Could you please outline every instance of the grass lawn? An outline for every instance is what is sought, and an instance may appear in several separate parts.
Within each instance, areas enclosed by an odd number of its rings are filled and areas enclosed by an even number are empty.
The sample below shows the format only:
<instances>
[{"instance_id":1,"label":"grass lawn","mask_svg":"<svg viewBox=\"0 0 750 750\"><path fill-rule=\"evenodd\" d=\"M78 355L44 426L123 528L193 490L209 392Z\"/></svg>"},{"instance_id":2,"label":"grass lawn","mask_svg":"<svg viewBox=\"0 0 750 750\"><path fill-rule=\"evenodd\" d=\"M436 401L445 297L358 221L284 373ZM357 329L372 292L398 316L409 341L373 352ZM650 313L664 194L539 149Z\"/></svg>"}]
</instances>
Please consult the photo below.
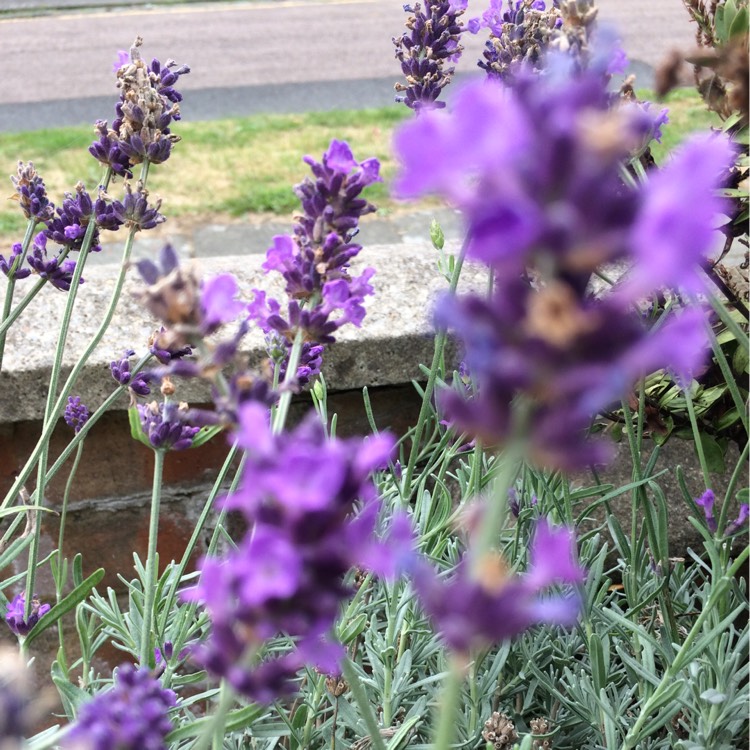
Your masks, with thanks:
<instances>
[{"instance_id":1,"label":"grass lawn","mask_svg":"<svg viewBox=\"0 0 750 750\"><path fill-rule=\"evenodd\" d=\"M388 198L388 185L397 167L389 151L392 133L397 124L411 116L406 108L396 105L387 108L288 115L267 115L202 122L177 123L174 130L183 137L166 166L153 169L148 179L151 192L164 198L163 210L173 221L199 219L210 214L212 223L257 214L290 215L299 204L290 187L309 173L301 158L306 153L319 159L333 137L348 140L358 160L373 156L381 160L384 183L371 186L367 196L385 212L398 205ZM14 174L17 160L32 161L45 180L52 201L60 205L62 193L80 180L93 192L101 175L101 167L86 151L93 138L93 128L80 127L0 135L0 174ZM716 124L716 118L707 112L695 91L687 89L673 92L664 105L670 108L670 124L665 128L663 143L654 149L657 162L662 162L668 152L690 132ZM25 222L14 201L0 201L0 249L22 238ZM12 185L7 181L7 195L12 195ZM116 197L119 192L116 186L110 192Z\"/></svg>"}]
</instances>

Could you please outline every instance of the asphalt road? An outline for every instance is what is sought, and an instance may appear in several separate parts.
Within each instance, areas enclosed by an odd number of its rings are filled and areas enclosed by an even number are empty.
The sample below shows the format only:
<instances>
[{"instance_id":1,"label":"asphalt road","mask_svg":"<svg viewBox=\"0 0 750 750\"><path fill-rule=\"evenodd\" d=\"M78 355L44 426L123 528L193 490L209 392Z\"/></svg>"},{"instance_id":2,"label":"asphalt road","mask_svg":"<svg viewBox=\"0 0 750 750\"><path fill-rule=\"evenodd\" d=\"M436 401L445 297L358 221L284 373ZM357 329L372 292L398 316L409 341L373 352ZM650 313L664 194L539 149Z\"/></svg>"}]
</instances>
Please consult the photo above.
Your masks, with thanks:
<instances>
[{"instance_id":1,"label":"asphalt road","mask_svg":"<svg viewBox=\"0 0 750 750\"><path fill-rule=\"evenodd\" d=\"M0 131L26 130L56 125L85 123L110 116L116 94L112 69L117 50L128 48L137 34L145 38L144 55L190 63L193 72L179 82L186 95L183 111L186 118L201 119L266 111L296 111L384 105L393 101L393 84L400 72L394 57L391 39L403 30L403 0L272 0L268 2L219 2L145 8L110 7L94 11L64 11L30 18L0 18L0 67L3 73L0 89ZM599 0L600 18L618 27L642 83L648 84L648 72L672 47L690 47L694 35L681 0ZM481 37L467 37L463 70L473 70L483 44ZM470 1L470 15L478 14L486 3ZM36 2L54 6L54 0L24 0L27 6Z\"/></svg>"}]
</instances>

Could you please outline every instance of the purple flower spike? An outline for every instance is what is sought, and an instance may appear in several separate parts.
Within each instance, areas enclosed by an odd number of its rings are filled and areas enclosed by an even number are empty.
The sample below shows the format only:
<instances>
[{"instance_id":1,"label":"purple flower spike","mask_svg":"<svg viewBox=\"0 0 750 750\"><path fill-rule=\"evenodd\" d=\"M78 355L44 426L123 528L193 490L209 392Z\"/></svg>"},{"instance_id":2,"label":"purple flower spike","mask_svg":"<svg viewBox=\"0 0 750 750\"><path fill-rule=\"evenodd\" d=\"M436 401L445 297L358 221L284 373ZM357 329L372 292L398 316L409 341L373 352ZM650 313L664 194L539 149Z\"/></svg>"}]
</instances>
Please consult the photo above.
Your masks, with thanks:
<instances>
[{"instance_id":1,"label":"purple flower spike","mask_svg":"<svg viewBox=\"0 0 750 750\"><path fill-rule=\"evenodd\" d=\"M12 601L7 604L6 622L12 632L21 637L25 637L45 614L50 611L52 605L46 604L41 604L36 594L33 594L31 610L28 620L24 619L25 605L25 594L21 593L14 597Z\"/></svg>"},{"instance_id":2,"label":"purple flower spike","mask_svg":"<svg viewBox=\"0 0 750 750\"><path fill-rule=\"evenodd\" d=\"M169 717L169 712L176 704L175 692L163 688L158 680L147 669L136 669L132 664L124 663L116 670L113 688L99 694L81 707L77 721L62 743L63 750L77 750L81 748L96 750L167 750L166 737L173 728L173 723Z\"/></svg>"},{"instance_id":3,"label":"purple flower spike","mask_svg":"<svg viewBox=\"0 0 750 750\"><path fill-rule=\"evenodd\" d=\"M169 61L163 66L155 58L150 65L141 59L140 48L142 40L137 38L126 59L119 57L116 73L121 91L120 99L116 106L116 116L110 129L105 121L97 121L95 131L98 138L89 148L90 153L99 161L112 168L115 173L127 177L132 177L131 167L146 160L156 164L166 161L179 137L170 131L171 121L180 119L179 103L183 96L173 88L179 77L189 72L189 68Z\"/></svg>"},{"instance_id":4,"label":"purple flower spike","mask_svg":"<svg viewBox=\"0 0 750 750\"><path fill-rule=\"evenodd\" d=\"M294 690L296 675L305 664L314 664L328 672L336 671L343 649L328 637L343 601L351 594L343 578L354 565L393 576L406 556L403 549L411 546L411 531L396 521L386 534L376 535L378 510L376 494L368 474L387 463L393 448L393 439L383 434L365 441L327 440L322 425L313 414L291 433L272 434L267 407L253 402L240 407L237 441L248 453L240 490L225 500L225 507L242 511L251 530L223 560L209 558L202 561L200 584L185 594L186 599L204 602L212 621L211 637L194 656L211 672L226 678L235 689L255 701L268 703ZM248 659L265 641L283 632L296 643L290 652L257 665Z\"/></svg>"},{"instance_id":5,"label":"purple flower spike","mask_svg":"<svg viewBox=\"0 0 750 750\"><path fill-rule=\"evenodd\" d=\"M378 160L372 158L357 163L348 144L334 139L319 163L308 155L303 160L310 165L315 180L308 178L294 188L301 201L303 214L296 217L294 236L275 236L266 257L265 271L279 271L284 279L290 301L285 312L278 300L267 298L264 292L256 290L254 299L248 306L248 315L270 338L273 366L281 368L282 377L286 372L286 355L298 330L302 330L308 349L304 351L295 382L288 382L287 386L300 388L320 371L322 346L335 341L334 332L345 323L361 324L365 314L363 299L373 291L368 281L375 271L367 269L358 277L351 278L348 264L362 248L353 241L361 217L376 209L360 196L365 187L380 180Z\"/></svg>"},{"instance_id":6,"label":"purple flower spike","mask_svg":"<svg viewBox=\"0 0 750 750\"><path fill-rule=\"evenodd\" d=\"M111 205L112 212L118 221L130 228L134 228L139 231L153 228L167 219L159 211L162 202L158 198L152 206L148 201L149 192L144 187L142 182L138 181L134 192L130 183L125 183L125 195L122 202L114 201Z\"/></svg>"},{"instance_id":7,"label":"purple flower spike","mask_svg":"<svg viewBox=\"0 0 750 750\"><path fill-rule=\"evenodd\" d=\"M14 186L19 204L26 218L35 220L42 223L50 221L54 215L54 205L49 201L44 183L41 177L36 171L32 162L25 165L22 161L18 161L17 176L11 176L11 180Z\"/></svg>"},{"instance_id":8,"label":"purple flower spike","mask_svg":"<svg viewBox=\"0 0 750 750\"><path fill-rule=\"evenodd\" d=\"M57 209L58 216L48 222L45 232L46 236L54 242L73 251L80 251L82 247L87 228L90 222L95 219L93 203L82 182L76 185L76 194L66 193L62 206ZM102 249L99 243L99 233L95 228L91 241L90 252L98 252Z\"/></svg>"},{"instance_id":9,"label":"purple flower spike","mask_svg":"<svg viewBox=\"0 0 750 750\"><path fill-rule=\"evenodd\" d=\"M526 575L513 575L498 554L488 553L484 559L473 561L465 557L450 580L440 579L430 565L421 560L413 565L412 576L421 605L432 620L448 646L455 652L466 655L516 636L534 625L541 623L569 626L575 623L582 605L578 594L549 596L546 592L549 586L560 583L580 583L585 575L576 562L574 533L566 529L551 529L545 520L539 520L530 553L532 563Z\"/></svg>"},{"instance_id":10,"label":"purple flower spike","mask_svg":"<svg viewBox=\"0 0 750 750\"><path fill-rule=\"evenodd\" d=\"M69 396L67 405L63 414L63 418L67 425L74 429L76 435L88 421L90 415L89 411L85 405L81 401L80 397L75 397Z\"/></svg>"},{"instance_id":11,"label":"purple flower spike","mask_svg":"<svg viewBox=\"0 0 750 750\"><path fill-rule=\"evenodd\" d=\"M403 95L396 96L396 102L402 102L408 107L417 111L425 109L445 107L445 103L437 100L442 91L451 81L455 68L445 63L457 61L463 49L459 43L464 27L460 19L467 3L454 0L424 0L424 10L419 2L404 6L405 11L411 13L406 25L408 31L399 38L393 40L402 71L408 84L397 83L394 88Z\"/></svg>"}]
</instances>

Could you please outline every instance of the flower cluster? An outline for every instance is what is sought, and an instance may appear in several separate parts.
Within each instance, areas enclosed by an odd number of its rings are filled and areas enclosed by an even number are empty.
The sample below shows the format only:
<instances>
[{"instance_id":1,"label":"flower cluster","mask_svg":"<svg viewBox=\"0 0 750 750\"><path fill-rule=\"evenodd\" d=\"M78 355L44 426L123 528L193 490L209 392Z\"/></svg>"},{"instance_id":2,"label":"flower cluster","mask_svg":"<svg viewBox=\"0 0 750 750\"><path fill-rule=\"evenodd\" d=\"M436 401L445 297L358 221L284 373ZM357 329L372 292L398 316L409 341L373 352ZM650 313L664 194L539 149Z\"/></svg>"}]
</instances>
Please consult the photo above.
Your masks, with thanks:
<instances>
[{"instance_id":1,"label":"flower cluster","mask_svg":"<svg viewBox=\"0 0 750 750\"><path fill-rule=\"evenodd\" d=\"M78 718L71 731L65 736L62 746L65 750L167 750L165 738L173 728L173 723L169 717L169 712L176 704L176 697L173 691L163 688L157 679L147 670L125 663L115 671L113 688L99 694L81 707Z\"/></svg>"},{"instance_id":2,"label":"flower cluster","mask_svg":"<svg viewBox=\"0 0 750 750\"><path fill-rule=\"evenodd\" d=\"M27 262L31 269L42 278L47 280L56 288L62 291L68 291L72 283L76 265L76 261L64 258L63 254L49 257L47 250L47 235L41 231L35 238L27 258ZM79 283L84 283L84 279L80 278ZM15 278L20 278L17 273Z\"/></svg>"},{"instance_id":3,"label":"flower cluster","mask_svg":"<svg viewBox=\"0 0 750 750\"><path fill-rule=\"evenodd\" d=\"M445 103L437 100L442 91L450 82L454 72L454 67L446 67L446 62L456 62L463 49L458 42L465 28L460 20L467 3L454 0L424 0L424 10L419 2L404 6L405 11L411 13L406 25L408 31L393 41L396 48L396 57L400 62L407 84L396 83L395 90L404 94L396 97L397 101L416 111L425 108L445 108Z\"/></svg>"},{"instance_id":4,"label":"flower cluster","mask_svg":"<svg viewBox=\"0 0 750 750\"><path fill-rule=\"evenodd\" d=\"M512 80L515 70L522 65L537 71L541 70L544 56L553 34L561 25L560 11L554 3L547 9L544 0L510 0L508 10L502 10L502 0L492 0L489 8L482 17L469 20L468 28L471 33L477 33L482 28L486 27L490 29L490 36L485 46L484 59L477 64L486 71L488 77L505 81Z\"/></svg>"},{"instance_id":5,"label":"flower cluster","mask_svg":"<svg viewBox=\"0 0 750 750\"><path fill-rule=\"evenodd\" d=\"M63 414L63 418L67 425L74 429L76 435L87 422L90 416L89 410L81 401L80 397L75 397L69 396L66 407Z\"/></svg>"},{"instance_id":6,"label":"flower cluster","mask_svg":"<svg viewBox=\"0 0 750 750\"><path fill-rule=\"evenodd\" d=\"M499 554L490 551L478 559L467 553L448 580L438 577L432 567L420 561L413 566L412 577L422 607L434 623L445 642L454 652L465 656L517 635L535 624L572 625L579 614L581 602L577 595L548 595L547 590L556 584L581 584L586 575L577 562L575 534L566 528L552 528L543 518L537 522L529 554L529 570L523 575L513 574Z\"/></svg>"},{"instance_id":7,"label":"flower cluster","mask_svg":"<svg viewBox=\"0 0 750 750\"><path fill-rule=\"evenodd\" d=\"M71 251L80 251L83 245L83 241L88 227L94 217L94 206L91 198L80 181L75 187L75 194L69 192L65 193L63 205L56 210L57 216L48 222L45 235L58 245ZM95 228L91 241L90 252L96 252L100 251L98 228Z\"/></svg>"},{"instance_id":8,"label":"flower cluster","mask_svg":"<svg viewBox=\"0 0 750 750\"><path fill-rule=\"evenodd\" d=\"M31 610L28 619L25 618L25 594L21 593L14 597L12 601L7 604L6 622L11 631L20 637L25 637L33 628L41 618L50 611L51 605L41 603L36 595L32 595Z\"/></svg>"},{"instance_id":9,"label":"flower cluster","mask_svg":"<svg viewBox=\"0 0 750 750\"><path fill-rule=\"evenodd\" d=\"M130 369L130 363L129 358L135 354L135 350L129 349L124 352L123 357L119 360L115 360L110 363L110 370L113 377L120 385L127 385L132 393L141 396L149 395L151 391L149 383L149 377L147 373L140 372L133 375Z\"/></svg>"},{"instance_id":10,"label":"flower cluster","mask_svg":"<svg viewBox=\"0 0 750 750\"><path fill-rule=\"evenodd\" d=\"M321 423L312 415L292 432L274 436L269 429L267 409L256 403L243 405L236 439L248 454L240 489L225 501L225 508L240 511L248 522L250 531L224 559L203 559L199 585L185 593L186 598L204 603L212 621L211 637L194 655L208 670L227 679L234 689L256 701L269 702L292 689L296 674L305 663L313 663L326 673L336 672L342 648L329 638L342 602L350 593L343 576L355 565L393 575L395 563L389 544L374 538L378 509L375 490L367 475L386 464L393 447L392 438L382 435L362 441L327 440ZM294 641L294 647L282 656L260 661L260 653L266 641L282 634Z\"/></svg>"},{"instance_id":11,"label":"flower cluster","mask_svg":"<svg viewBox=\"0 0 750 750\"><path fill-rule=\"evenodd\" d=\"M365 314L363 298L373 292L369 280L375 271L366 268L358 278L349 276L348 263L361 251L361 246L353 241L361 217L375 211L375 207L360 196L368 185L380 181L378 160L371 158L358 163L346 142L333 140L319 163L307 155L304 160L311 168L314 179L307 178L294 189L301 202L303 213L296 217L293 236L276 236L263 267L267 271L278 271L284 279L286 292L290 299L286 310L282 315L282 305L274 299L267 299L264 292L255 289L255 297L248 309L250 317L268 334L279 334L289 349L299 330L310 347L303 355L296 379L308 380L320 371L320 345L334 342L334 332L348 322L360 326Z\"/></svg>"},{"instance_id":12,"label":"flower cluster","mask_svg":"<svg viewBox=\"0 0 750 750\"><path fill-rule=\"evenodd\" d=\"M750 506L746 503L741 503L737 518L725 526L723 529L719 530L718 523L714 513L715 497L714 492L709 489L694 501L703 510L707 526L713 535L720 532L721 536L728 537L733 535L746 527L750 516Z\"/></svg>"},{"instance_id":13,"label":"flower cluster","mask_svg":"<svg viewBox=\"0 0 750 750\"><path fill-rule=\"evenodd\" d=\"M168 159L173 145L180 137L170 132L171 121L180 119L179 104L183 96L173 88L179 77L190 72L189 67L169 61L164 66L155 58L149 66L141 58L139 48L143 41L138 37L130 51L130 60L118 69L117 74L121 95L116 107L116 116L111 128L102 120L96 123L98 138L88 150L99 161L112 168L116 174L132 177L131 167L146 160L154 164L162 163Z\"/></svg>"},{"instance_id":14,"label":"flower cluster","mask_svg":"<svg viewBox=\"0 0 750 750\"><path fill-rule=\"evenodd\" d=\"M36 170L32 162L25 163L18 161L17 176L10 176L16 192L14 198L18 200L21 208L27 219L33 219L39 222L45 223L52 219L54 211L54 205L48 198L44 182Z\"/></svg>"},{"instance_id":15,"label":"flower cluster","mask_svg":"<svg viewBox=\"0 0 750 750\"><path fill-rule=\"evenodd\" d=\"M102 228L115 230L124 225L128 228L137 231L151 229L167 220L159 211L161 204L161 200L157 199L152 206L148 200L149 192L145 188L142 182L138 181L134 192L131 183L125 181L124 190L124 197L122 201L111 200L101 191L95 205L97 225Z\"/></svg>"},{"instance_id":16,"label":"flower cluster","mask_svg":"<svg viewBox=\"0 0 750 750\"><path fill-rule=\"evenodd\" d=\"M167 450L178 451L190 448L200 428L187 423L187 405L177 403L171 400L166 400L160 403L155 400L147 404L139 404L137 408L140 416L141 427L151 446L157 450Z\"/></svg>"},{"instance_id":17,"label":"flower cluster","mask_svg":"<svg viewBox=\"0 0 750 750\"><path fill-rule=\"evenodd\" d=\"M468 235L468 255L489 265L495 276L495 292L488 300L473 296L444 300L437 313L438 325L454 328L465 343L465 358L480 391L469 401L447 391L442 404L461 427L491 443L503 442L515 428L511 403L519 393L531 452L537 462L570 470L606 459L604 445L585 439L592 415L623 396L638 377L664 367L686 380L700 367L706 353L703 317L699 310L685 310L649 335L633 308L641 297L665 287L698 291L702 286L698 266L710 246L715 219L723 204L715 193L723 170L733 159L733 147L719 135L688 142L665 169L640 188L629 188L621 179L622 162L643 133L653 129L655 116L643 108L610 108L604 78L596 71L571 72L569 64L550 68L545 75L518 74L513 89L487 83L464 88L451 113L432 111L403 126L394 144L404 166L396 185L405 197L431 192L445 196L464 212ZM589 281L601 263L628 263L632 270L610 295L597 299L588 295Z\"/></svg>"},{"instance_id":18,"label":"flower cluster","mask_svg":"<svg viewBox=\"0 0 750 750\"><path fill-rule=\"evenodd\" d=\"M230 274L223 274L201 282L194 268L180 266L179 260L171 245L165 245L160 252L157 264L147 259L140 260L136 265L147 286L139 295L147 309L164 324L163 330L153 337L152 346L163 352L176 352L198 342L238 316L246 305L235 298L238 292L236 279Z\"/></svg>"}]
</instances>

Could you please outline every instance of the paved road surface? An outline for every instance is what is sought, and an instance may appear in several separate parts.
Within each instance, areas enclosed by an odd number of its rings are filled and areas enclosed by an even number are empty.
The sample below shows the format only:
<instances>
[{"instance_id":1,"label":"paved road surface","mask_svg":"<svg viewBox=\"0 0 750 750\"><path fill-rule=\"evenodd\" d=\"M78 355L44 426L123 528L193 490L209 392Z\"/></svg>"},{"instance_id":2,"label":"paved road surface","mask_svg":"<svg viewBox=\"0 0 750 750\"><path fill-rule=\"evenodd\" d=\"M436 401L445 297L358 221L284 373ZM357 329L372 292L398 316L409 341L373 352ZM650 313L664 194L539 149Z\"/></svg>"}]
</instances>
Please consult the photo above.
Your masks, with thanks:
<instances>
[{"instance_id":1,"label":"paved road surface","mask_svg":"<svg viewBox=\"0 0 750 750\"><path fill-rule=\"evenodd\" d=\"M137 34L145 38L145 55L189 63L193 71L181 86L189 95L184 108L186 118L199 119L260 111L291 111L385 104L393 100L392 86L398 75L391 38L401 32L405 16L401 0L275 0L258 2L206 3L167 7L108 9L84 12L63 11L38 17L0 19L0 63L3 74L0 89L0 130L15 130L86 122L109 116L115 94L111 70L117 49L127 48ZM666 51L675 46L690 46L692 30L680 0L599 0L601 19L615 24L622 32L630 57L649 66L656 65ZM483 40L468 37L464 70L474 69L469 60L479 57ZM474 1L474 7L480 12L484 3Z\"/></svg>"}]
</instances>

